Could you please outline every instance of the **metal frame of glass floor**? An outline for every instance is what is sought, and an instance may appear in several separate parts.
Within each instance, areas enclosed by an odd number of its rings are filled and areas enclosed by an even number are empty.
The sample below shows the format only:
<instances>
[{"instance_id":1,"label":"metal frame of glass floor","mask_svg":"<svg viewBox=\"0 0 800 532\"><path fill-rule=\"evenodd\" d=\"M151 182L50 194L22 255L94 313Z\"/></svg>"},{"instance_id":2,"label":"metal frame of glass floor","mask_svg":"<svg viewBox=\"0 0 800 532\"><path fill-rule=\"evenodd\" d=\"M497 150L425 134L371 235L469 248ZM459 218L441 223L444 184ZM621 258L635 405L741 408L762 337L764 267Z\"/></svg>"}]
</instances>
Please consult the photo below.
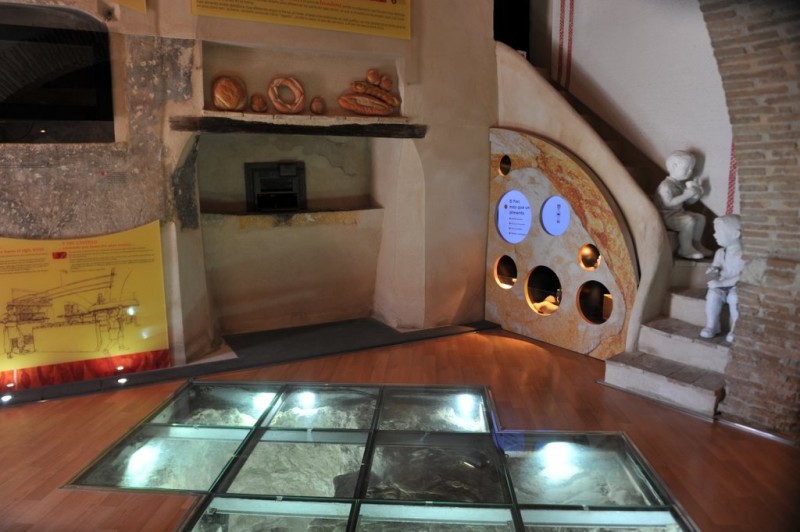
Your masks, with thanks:
<instances>
[{"instance_id":1,"label":"metal frame of glass floor","mask_svg":"<svg viewBox=\"0 0 800 532\"><path fill-rule=\"evenodd\" d=\"M69 486L132 490L192 492L205 495L196 512L181 527L188 531L278 530L283 531L466 531L697 530L624 433L596 432L509 431L499 429L489 389L478 387L363 385L188 381L141 423L80 473Z\"/></svg>"}]
</instances>

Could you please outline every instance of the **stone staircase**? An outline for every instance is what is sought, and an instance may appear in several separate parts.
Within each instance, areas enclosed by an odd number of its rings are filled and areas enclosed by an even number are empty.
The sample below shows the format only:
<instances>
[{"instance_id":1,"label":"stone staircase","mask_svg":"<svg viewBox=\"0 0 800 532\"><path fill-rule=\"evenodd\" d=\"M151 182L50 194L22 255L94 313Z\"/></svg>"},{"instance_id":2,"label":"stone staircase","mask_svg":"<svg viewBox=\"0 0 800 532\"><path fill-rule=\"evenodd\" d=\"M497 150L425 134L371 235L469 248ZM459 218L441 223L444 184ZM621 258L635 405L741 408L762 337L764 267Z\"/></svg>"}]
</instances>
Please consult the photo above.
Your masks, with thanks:
<instances>
[{"instance_id":1,"label":"stone staircase","mask_svg":"<svg viewBox=\"0 0 800 532\"><path fill-rule=\"evenodd\" d=\"M729 349L723 334L711 339L700 338L699 333L705 322L705 295L707 278L705 273L710 261L694 261L675 259L672 277L672 287L665 301L662 316L643 325L640 330L638 351L622 353L606 361L605 383L700 415L712 417L716 414L718 404L724 397L725 382L724 372L729 360ZM727 316L722 315L723 330L727 330Z\"/></svg>"},{"instance_id":2,"label":"stone staircase","mask_svg":"<svg viewBox=\"0 0 800 532\"><path fill-rule=\"evenodd\" d=\"M694 261L675 258L673 264L670 293L666 297L661 316L642 326L639 334L638 351L622 353L606 361L604 383L699 415L713 417L717 412L717 406L724 397L725 384L724 372L729 360L729 351L724 334L705 340L698 335L705 324L705 296L708 278L705 272L711 260ZM653 162L632 143L568 92L556 87L564 98L599 135L646 194L651 197L667 171L662 166ZM713 213L699 202L687 209L703 214L708 220L702 242L709 249L717 248L713 236ZM728 330L728 318L724 313L721 320L723 332ZM677 249L677 235L671 235L673 250Z\"/></svg>"}]
</instances>

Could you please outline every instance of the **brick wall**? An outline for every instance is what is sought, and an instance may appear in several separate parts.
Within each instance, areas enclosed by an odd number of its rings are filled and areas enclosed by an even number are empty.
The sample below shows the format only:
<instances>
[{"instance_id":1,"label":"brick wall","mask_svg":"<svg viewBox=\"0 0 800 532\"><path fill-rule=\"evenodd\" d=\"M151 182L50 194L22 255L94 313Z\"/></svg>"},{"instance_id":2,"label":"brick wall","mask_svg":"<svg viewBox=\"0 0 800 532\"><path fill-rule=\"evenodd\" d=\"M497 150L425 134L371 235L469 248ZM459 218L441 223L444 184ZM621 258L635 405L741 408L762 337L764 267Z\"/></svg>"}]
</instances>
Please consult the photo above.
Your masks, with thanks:
<instances>
[{"instance_id":1,"label":"brick wall","mask_svg":"<svg viewBox=\"0 0 800 532\"><path fill-rule=\"evenodd\" d=\"M740 314L726 377L728 394L720 408L724 418L800 441L800 253L800 96L800 3L795 0L700 0L724 86L732 125L738 165L744 252L747 265L738 288Z\"/></svg>"}]
</instances>

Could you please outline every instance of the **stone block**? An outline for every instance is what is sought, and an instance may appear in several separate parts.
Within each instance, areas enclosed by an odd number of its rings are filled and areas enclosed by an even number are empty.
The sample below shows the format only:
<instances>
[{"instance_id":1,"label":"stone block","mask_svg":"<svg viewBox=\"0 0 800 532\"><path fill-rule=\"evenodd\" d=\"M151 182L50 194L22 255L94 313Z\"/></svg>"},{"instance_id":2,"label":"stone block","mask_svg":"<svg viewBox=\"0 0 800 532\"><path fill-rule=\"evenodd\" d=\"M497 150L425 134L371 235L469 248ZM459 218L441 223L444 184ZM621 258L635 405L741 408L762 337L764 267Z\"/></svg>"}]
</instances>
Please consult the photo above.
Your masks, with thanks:
<instances>
[{"instance_id":1,"label":"stone block","mask_svg":"<svg viewBox=\"0 0 800 532\"><path fill-rule=\"evenodd\" d=\"M659 318L643 326L640 333L639 347L641 351L684 364L704 369L723 373L730 360L729 348L725 340L725 335L721 334L711 339L700 338L699 334L701 327L672 318Z\"/></svg>"},{"instance_id":2,"label":"stone block","mask_svg":"<svg viewBox=\"0 0 800 532\"><path fill-rule=\"evenodd\" d=\"M606 361L605 383L688 411L707 416L714 416L719 402L724 394L724 379L720 374L691 367L644 353L637 352L623 354Z\"/></svg>"}]
</instances>

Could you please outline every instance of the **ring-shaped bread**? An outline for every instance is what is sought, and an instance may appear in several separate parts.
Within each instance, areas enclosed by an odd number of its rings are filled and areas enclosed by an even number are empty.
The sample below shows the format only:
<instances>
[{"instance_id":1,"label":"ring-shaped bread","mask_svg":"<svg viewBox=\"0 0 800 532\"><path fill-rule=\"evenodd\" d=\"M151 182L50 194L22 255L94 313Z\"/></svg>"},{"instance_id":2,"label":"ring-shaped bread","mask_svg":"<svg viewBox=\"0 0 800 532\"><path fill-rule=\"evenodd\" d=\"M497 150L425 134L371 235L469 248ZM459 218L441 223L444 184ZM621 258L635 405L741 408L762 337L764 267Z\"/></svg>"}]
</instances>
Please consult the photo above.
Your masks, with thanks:
<instances>
[{"instance_id":1,"label":"ring-shaped bread","mask_svg":"<svg viewBox=\"0 0 800 532\"><path fill-rule=\"evenodd\" d=\"M304 109L305 98L304 89L297 79L290 77L276 77L270 83L268 87L267 95L274 107L279 113L286 114L295 114L300 112ZM281 86L290 90L293 96L293 101L287 101L282 98L280 92Z\"/></svg>"}]
</instances>

